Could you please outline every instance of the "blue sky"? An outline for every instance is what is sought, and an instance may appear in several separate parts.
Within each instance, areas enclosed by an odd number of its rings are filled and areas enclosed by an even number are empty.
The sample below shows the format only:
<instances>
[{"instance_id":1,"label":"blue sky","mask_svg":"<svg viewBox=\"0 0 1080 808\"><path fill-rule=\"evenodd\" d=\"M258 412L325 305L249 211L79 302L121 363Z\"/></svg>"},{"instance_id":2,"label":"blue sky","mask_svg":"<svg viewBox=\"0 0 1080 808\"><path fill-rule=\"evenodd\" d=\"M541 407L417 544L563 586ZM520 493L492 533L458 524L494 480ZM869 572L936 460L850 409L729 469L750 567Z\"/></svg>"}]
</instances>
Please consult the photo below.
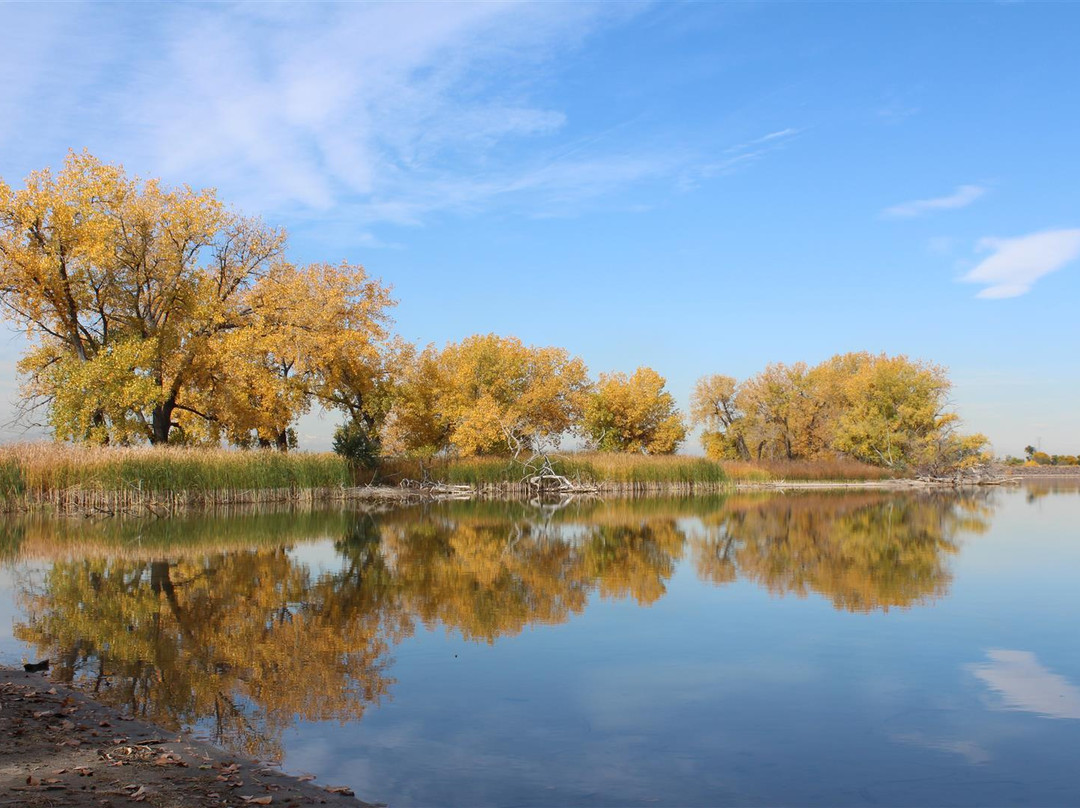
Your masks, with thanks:
<instances>
[{"instance_id":1,"label":"blue sky","mask_svg":"<svg viewBox=\"0 0 1080 808\"><path fill-rule=\"evenodd\" d=\"M866 349L929 359L950 368L954 402L969 429L986 432L1002 455L1039 441L1049 451L1080 452L1074 404L1080 394L1076 301L1080 299L1080 91L1080 6L1062 3L513 3L274 4L0 3L0 177L17 186L30 170L60 163L68 148L84 149L141 175L218 189L221 198L290 230L293 260L358 262L395 287L397 330L411 341L440 343L489 330L570 349L597 372L654 366L685 407L695 378L715 371L745 379L771 361L816 363L837 352ZM0 410L9 411L22 337L9 331L0 341ZM307 418L301 430L307 447L325 447L334 419Z\"/></svg>"}]
</instances>

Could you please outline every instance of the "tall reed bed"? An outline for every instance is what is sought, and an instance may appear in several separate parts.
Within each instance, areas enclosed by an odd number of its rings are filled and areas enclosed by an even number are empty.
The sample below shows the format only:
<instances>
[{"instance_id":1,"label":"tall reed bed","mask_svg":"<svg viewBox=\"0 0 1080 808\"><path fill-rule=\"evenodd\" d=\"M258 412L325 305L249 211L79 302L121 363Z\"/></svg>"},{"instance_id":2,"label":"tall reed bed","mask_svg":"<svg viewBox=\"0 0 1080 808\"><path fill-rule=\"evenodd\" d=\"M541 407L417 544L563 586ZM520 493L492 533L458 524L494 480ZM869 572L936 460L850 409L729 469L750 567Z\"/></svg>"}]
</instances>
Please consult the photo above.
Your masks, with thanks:
<instances>
[{"instance_id":1,"label":"tall reed bed","mask_svg":"<svg viewBox=\"0 0 1080 808\"><path fill-rule=\"evenodd\" d=\"M578 453L551 455L553 471L569 479L586 483L722 486L729 480L721 464L702 458L679 456L653 456L607 453ZM529 473L522 464L506 458L473 457L439 459L422 462L407 458L387 458L380 464L379 479L386 484L395 484L404 479L420 480L425 477L450 484L480 486L519 483Z\"/></svg>"},{"instance_id":2,"label":"tall reed bed","mask_svg":"<svg viewBox=\"0 0 1080 808\"><path fill-rule=\"evenodd\" d=\"M714 487L742 483L755 483L813 481L836 481L840 482L886 480L898 476L890 470L842 458L807 461L713 461L705 458L676 455L658 456L589 452L552 455L554 471L571 479L589 483ZM391 458L382 460L377 477L383 483L394 484L403 479L421 480L426 474L430 479L446 483L484 486L520 482L526 473L521 464L506 458L475 457L471 458L445 458L421 462L415 459Z\"/></svg>"},{"instance_id":3,"label":"tall reed bed","mask_svg":"<svg viewBox=\"0 0 1080 808\"><path fill-rule=\"evenodd\" d=\"M0 502L10 505L72 501L87 505L95 502L120 504L150 498L226 501L249 501L261 498L253 492L295 492L339 488L352 484L352 474L344 459L329 453L281 453L270 451L240 451L163 447L88 447L54 444L18 444L0 448Z\"/></svg>"},{"instance_id":4,"label":"tall reed bed","mask_svg":"<svg viewBox=\"0 0 1080 808\"><path fill-rule=\"evenodd\" d=\"M843 458L788 461L723 461L723 468L734 483L755 483L785 481L836 481L841 482L887 480L899 476L892 470Z\"/></svg>"}]
</instances>

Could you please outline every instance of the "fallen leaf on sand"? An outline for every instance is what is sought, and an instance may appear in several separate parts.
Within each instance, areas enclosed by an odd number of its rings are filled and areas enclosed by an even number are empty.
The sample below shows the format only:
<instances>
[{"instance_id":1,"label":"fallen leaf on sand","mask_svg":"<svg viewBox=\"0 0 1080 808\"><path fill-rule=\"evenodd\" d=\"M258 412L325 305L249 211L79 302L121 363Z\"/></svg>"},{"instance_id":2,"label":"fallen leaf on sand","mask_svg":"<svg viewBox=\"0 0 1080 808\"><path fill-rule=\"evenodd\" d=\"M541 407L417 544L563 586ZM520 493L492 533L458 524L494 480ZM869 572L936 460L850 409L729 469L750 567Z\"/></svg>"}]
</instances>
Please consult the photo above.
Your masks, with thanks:
<instances>
[{"instance_id":1,"label":"fallen leaf on sand","mask_svg":"<svg viewBox=\"0 0 1080 808\"><path fill-rule=\"evenodd\" d=\"M334 786L325 788L329 793L336 794L340 794L346 796L354 796L354 791L350 788L346 786Z\"/></svg>"},{"instance_id":2,"label":"fallen leaf on sand","mask_svg":"<svg viewBox=\"0 0 1080 808\"><path fill-rule=\"evenodd\" d=\"M246 804L259 805L267 805L271 804L273 800L272 796L261 796L257 797L253 796L245 796L241 795L240 797Z\"/></svg>"}]
</instances>

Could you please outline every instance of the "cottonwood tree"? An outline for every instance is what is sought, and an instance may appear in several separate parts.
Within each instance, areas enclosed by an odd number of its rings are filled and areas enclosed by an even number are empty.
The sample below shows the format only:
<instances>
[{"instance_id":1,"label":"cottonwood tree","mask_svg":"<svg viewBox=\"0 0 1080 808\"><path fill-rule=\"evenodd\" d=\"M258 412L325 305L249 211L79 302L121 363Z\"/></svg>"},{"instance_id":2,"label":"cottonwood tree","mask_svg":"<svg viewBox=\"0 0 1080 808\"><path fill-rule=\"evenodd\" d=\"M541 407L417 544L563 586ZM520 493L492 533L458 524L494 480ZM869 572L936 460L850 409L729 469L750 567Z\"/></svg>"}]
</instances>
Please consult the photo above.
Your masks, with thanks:
<instances>
[{"instance_id":1,"label":"cottonwood tree","mask_svg":"<svg viewBox=\"0 0 1080 808\"><path fill-rule=\"evenodd\" d=\"M381 338L381 312L389 303L386 291L355 266L298 268L283 263L285 232L226 209L211 191L164 187L156 180L142 181L85 153L69 153L62 170L33 172L19 191L0 181L0 284L3 312L27 332L33 346L19 364L27 400L47 407L49 421L58 439L167 443L177 427L183 439L215 441L221 437L282 443L287 426L326 385L327 368L338 356L364 352Z\"/></svg>"},{"instance_id":2,"label":"cottonwood tree","mask_svg":"<svg viewBox=\"0 0 1080 808\"><path fill-rule=\"evenodd\" d=\"M508 455L531 449L548 440L555 440L572 429L579 418L589 384L585 364L562 348L529 346L514 338L491 334L470 336L459 343L450 343L440 352L430 346L415 357L411 367L404 369L387 424L387 444L408 452L452 451L460 455Z\"/></svg>"},{"instance_id":3,"label":"cottonwood tree","mask_svg":"<svg viewBox=\"0 0 1080 808\"><path fill-rule=\"evenodd\" d=\"M732 458L749 459L749 453L743 433L744 416L735 403L737 383L733 377L717 374L701 377L696 383L691 400L690 418L693 425L703 427L702 442L708 456L715 458Z\"/></svg>"},{"instance_id":4,"label":"cottonwood tree","mask_svg":"<svg viewBox=\"0 0 1080 808\"><path fill-rule=\"evenodd\" d=\"M583 430L592 445L601 451L634 452L653 454L672 454L686 437L686 427L671 394L665 390L666 380L650 367L639 367L631 376L621 373L601 374L594 391L587 399L584 412Z\"/></svg>"},{"instance_id":5,"label":"cottonwood tree","mask_svg":"<svg viewBox=\"0 0 1080 808\"><path fill-rule=\"evenodd\" d=\"M900 469L916 467L934 470L969 465L982 459L986 438L981 435L960 436L958 416L947 409L950 385L944 368L912 359L860 352L838 355L816 366L772 364L755 376L735 386L728 377L706 377L699 381L694 398L694 418L707 427L702 439L708 454L717 459L728 458L801 460L845 456L871 464Z\"/></svg>"}]
</instances>

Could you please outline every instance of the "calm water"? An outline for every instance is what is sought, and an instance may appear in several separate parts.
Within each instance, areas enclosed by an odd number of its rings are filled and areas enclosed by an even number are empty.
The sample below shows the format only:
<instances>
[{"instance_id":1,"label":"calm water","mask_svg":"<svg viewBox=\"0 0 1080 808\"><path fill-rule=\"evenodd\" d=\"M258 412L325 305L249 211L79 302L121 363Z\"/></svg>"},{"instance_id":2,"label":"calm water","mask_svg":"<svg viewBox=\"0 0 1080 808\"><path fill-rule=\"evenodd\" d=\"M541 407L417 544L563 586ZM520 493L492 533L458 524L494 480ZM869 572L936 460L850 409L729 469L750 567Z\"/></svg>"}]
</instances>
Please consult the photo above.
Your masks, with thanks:
<instances>
[{"instance_id":1,"label":"calm water","mask_svg":"<svg viewBox=\"0 0 1080 808\"><path fill-rule=\"evenodd\" d=\"M98 689L101 697L165 724L192 726L202 735L393 806L568 805L1080 805L1080 631L1080 495L1068 484L964 496L860 492L577 503L558 509L503 503L454 503L382 514L271 514L149 522L0 521L0 662L52 655L56 676Z\"/></svg>"}]
</instances>

